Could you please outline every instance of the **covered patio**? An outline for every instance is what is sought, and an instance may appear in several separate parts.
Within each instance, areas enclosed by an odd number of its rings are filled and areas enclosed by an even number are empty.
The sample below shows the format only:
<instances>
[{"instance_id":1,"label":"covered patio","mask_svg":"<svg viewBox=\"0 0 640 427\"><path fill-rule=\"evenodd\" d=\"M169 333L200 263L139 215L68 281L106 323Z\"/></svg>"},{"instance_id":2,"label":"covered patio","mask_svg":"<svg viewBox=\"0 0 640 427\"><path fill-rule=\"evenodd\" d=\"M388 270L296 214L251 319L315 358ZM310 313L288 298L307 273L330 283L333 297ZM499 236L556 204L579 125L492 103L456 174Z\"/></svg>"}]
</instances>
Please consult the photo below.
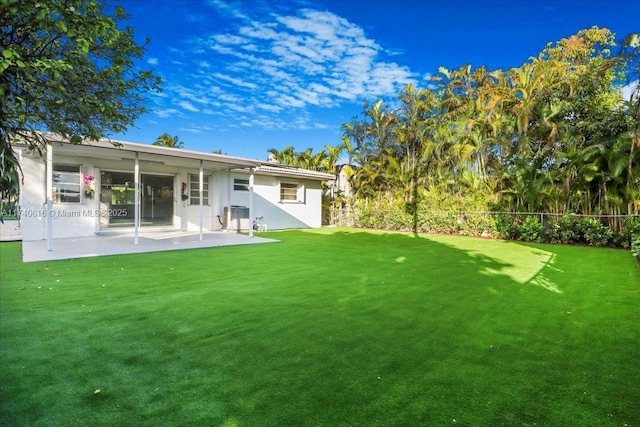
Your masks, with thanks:
<instances>
[{"instance_id":1,"label":"covered patio","mask_svg":"<svg viewBox=\"0 0 640 427\"><path fill-rule=\"evenodd\" d=\"M262 161L150 145L104 140L89 142L80 145L68 143L56 135L48 135L51 142L44 156L44 169L34 171L31 180L45 185L32 188L25 187L20 191L27 196L21 207L27 216L23 231L24 241L46 239L51 250L52 241L60 238L126 227L134 231L135 245L145 227L173 226L171 230L199 229L199 239L203 240L203 234L212 229L213 206L210 200L208 177L213 175L230 177L233 171L246 171L248 175L247 185L249 218L253 218L254 173ZM212 193L218 197L218 205L231 206L232 185L221 186L217 181ZM91 194L83 195L82 180L78 183L78 176L84 176L84 187L91 188ZM26 158L38 157L27 149L22 155ZM225 223L231 225L230 208ZM248 228L249 235L253 235L253 228ZM196 177L194 183L189 182L192 176ZM216 211L222 211L221 206L216 206Z\"/></svg>"},{"instance_id":2,"label":"covered patio","mask_svg":"<svg viewBox=\"0 0 640 427\"><path fill-rule=\"evenodd\" d=\"M134 244L134 232L100 233L93 236L54 239L50 242L43 240L22 242L23 262L35 262L112 255L203 248L278 242L277 240L259 237L252 237L243 234L224 232L194 232L163 228L141 230L137 237L137 244ZM50 243L52 251L48 248Z\"/></svg>"}]
</instances>

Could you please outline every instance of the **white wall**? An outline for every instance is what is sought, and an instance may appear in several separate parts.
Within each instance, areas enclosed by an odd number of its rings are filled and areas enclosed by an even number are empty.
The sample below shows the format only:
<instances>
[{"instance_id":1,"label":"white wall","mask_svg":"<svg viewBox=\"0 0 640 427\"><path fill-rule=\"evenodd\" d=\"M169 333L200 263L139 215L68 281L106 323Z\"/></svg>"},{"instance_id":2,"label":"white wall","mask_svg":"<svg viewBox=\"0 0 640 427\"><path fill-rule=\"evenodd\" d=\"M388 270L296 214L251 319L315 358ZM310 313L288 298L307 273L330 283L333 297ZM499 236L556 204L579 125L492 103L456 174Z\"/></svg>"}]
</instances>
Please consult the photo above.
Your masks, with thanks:
<instances>
[{"instance_id":1,"label":"white wall","mask_svg":"<svg viewBox=\"0 0 640 427\"><path fill-rule=\"evenodd\" d=\"M95 210L99 208L96 198L87 198L81 190L81 203L52 203L51 215L47 210L46 201L46 164L44 158L37 154L23 150L21 154L21 162L24 178L20 191L21 224L23 240L28 241L46 239L47 230L47 216L52 215L52 238L59 238L85 236L95 233L97 225L96 214ZM54 163L81 164L80 173L94 175L93 165L84 164L76 158L70 158L62 156L54 156Z\"/></svg>"},{"instance_id":2,"label":"white wall","mask_svg":"<svg viewBox=\"0 0 640 427\"><path fill-rule=\"evenodd\" d=\"M267 225L269 229L314 228L322 227L322 210L322 189L319 181L302 179L294 177L278 177L267 175L256 175L254 177L253 218L263 216L261 222ZM304 199L302 203L280 202L280 181L290 183L298 183L304 186ZM233 191L233 178L248 179L248 174L237 172L231 175L231 199L230 205L249 206L249 193L244 191Z\"/></svg>"}]
</instances>

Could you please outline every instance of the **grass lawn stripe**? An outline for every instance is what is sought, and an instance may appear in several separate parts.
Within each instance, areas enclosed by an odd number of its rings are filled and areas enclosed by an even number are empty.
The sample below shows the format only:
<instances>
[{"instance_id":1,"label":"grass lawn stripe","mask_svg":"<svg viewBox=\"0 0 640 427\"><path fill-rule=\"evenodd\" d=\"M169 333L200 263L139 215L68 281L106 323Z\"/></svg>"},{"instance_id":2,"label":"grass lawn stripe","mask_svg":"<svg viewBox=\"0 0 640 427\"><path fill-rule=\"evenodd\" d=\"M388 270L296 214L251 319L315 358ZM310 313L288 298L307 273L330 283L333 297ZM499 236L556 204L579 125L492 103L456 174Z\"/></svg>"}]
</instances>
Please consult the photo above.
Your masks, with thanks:
<instances>
[{"instance_id":1,"label":"grass lawn stripe","mask_svg":"<svg viewBox=\"0 0 640 427\"><path fill-rule=\"evenodd\" d=\"M21 264L19 243L0 243L0 425L225 425L229 426L322 425L640 425L640 291L640 269L627 250L528 244L446 236L430 236L337 229L267 233L281 244L215 248Z\"/></svg>"}]
</instances>

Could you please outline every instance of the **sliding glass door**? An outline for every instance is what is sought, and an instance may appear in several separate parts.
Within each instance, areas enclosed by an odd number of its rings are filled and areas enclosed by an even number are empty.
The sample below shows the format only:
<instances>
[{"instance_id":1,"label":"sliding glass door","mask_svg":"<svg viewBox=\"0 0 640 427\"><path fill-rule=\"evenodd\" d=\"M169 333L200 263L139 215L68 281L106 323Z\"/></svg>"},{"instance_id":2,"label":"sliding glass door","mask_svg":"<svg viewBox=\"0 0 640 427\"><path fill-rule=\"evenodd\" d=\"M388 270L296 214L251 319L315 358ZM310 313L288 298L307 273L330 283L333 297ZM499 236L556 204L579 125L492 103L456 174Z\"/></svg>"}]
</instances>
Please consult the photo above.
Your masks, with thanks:
<instances>
[{"instance_id":1,"label":"sliding glass door","mask_svg":"<svg viewBox=\"0 0 640 427\"><path fill-rule=\"evenodd\" d=\"M173 222L173 177L169 176L151 175L142 175L141 178L141 225L171 225Z\"/></svg>"},{"instance_id":2,"label":"sliding glass door","mask_svg":"<svg viewBox=\"0 0 640 427\"><path fill-rule=\"evenodd\" d=\"M101 227L134 227L135 201L134 174L127 172L103 171L101 175L100 192L100 221ZM141 174L140 179L139 207L140 211L140 226L172 225L174 208L173 197L173 176Z\"/></svg>"}]
</instances>

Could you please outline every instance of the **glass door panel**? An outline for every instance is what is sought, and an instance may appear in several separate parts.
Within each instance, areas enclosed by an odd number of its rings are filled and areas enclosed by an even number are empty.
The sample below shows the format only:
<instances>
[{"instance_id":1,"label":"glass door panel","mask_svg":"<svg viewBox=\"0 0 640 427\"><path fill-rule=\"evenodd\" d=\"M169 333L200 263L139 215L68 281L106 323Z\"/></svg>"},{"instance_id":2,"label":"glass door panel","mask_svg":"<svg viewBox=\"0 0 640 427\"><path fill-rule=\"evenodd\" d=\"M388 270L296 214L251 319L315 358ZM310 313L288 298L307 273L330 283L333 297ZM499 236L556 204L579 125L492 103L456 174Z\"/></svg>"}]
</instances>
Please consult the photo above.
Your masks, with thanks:
<instances>
[{"instance_id":1,"label":"glass door panel","mask_svg":"<svg viewBox=\"0 0 640 427\"><path fill-rule=\"evenodd\" d=\"M100 227L133 227L135 223L135 197L134 174L126 172L102 171L100 187ZM169 225L173 224L173 176L166 176L142 174L140 178L140 226Z\"/></svg>"},{"instance_id":2,"label":"glass door panel","mask_svg":"<svg viewBox=\"0 0 640 427\"><path fill-rule=\"evenodd\" d=\"M147 175L142 175L142 180L141 192L142 196L141 207L141 225L171 225L173 222L173 176Z\"/></svg>"},{"instance_id":3,"label":"glass door panel","mask_svg":"<svg viewBox=\"0 0 640 427\"><path fill-rule=\"evenodd\" d=\"M100 196L100 217L101 227L134 226L135 200L134 174L125 172L101 171Z\"/></svg>"}]
</instances>

